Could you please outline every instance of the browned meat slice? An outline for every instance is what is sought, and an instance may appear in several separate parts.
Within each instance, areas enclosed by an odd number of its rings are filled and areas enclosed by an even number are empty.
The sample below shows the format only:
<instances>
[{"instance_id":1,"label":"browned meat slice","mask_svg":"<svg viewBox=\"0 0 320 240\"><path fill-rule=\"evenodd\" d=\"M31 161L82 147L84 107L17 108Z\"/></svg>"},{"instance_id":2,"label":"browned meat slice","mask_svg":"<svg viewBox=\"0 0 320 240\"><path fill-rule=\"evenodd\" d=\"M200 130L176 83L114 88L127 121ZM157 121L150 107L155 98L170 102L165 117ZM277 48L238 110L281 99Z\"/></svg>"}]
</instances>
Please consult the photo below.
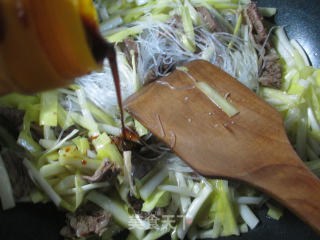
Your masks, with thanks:
<instances>
[{"instance_id":1,"label":"browned meat slice","mask_svg":"<svg viewBox=\"0 0 320 240\"><path fill-rule=\"evenodd\" d=\"M28 174L28 173L24 166L22 162L23 158L18 155L15 151L8 149L6 149L1 152L1 155L5 164L6 169L8 173L13 190L13 193L16 200L18 200L25 196L29 195L29 194L32 190L34 187L34 185Z\"/></svg>"},{"instance_id":2,"label":"browned meat slice","mask_svg":"<svg viewBox=\"0 0 320 240\"><path fill-rule=\"evenodd\" d=\"M263 23L263 17L260 12L256 4L257 3L252 2L248 4L246 9L246 13L249 19L249 20L253 27L255 31L255 37L256 43L262 45L265 41L266 40L268 35Z\"/></svg>"},{"instance_id":3,"label":"browned meat slice","mask_svg":"<svg viewBox=\"0 0 320 240\"><path fill-rule=\"evenodd\" d=\"M181 16L176 14L177 15L173 15L173 16L170 20L170 22L169 22L172 27L174 28L182 31L183 29L182 20Z\"/></svg>"},{"instance_id":4,"label":"browned meat slice","mask_svg":"<svg viewBox=\"0 0 320 240\"><path fill-rule=\"evenodd\" d=\"M120 172L120 169L116 168L114 163L110 163L109 159L104 159L101 164L100 166L96 171L93 176L83 176L83 179L86 180L91 183L105 181L110 181L114 179Z\"/></svg>"},{"instance_id":5,"label":"browned meat slice","mask_svg":"<svg viewBox=\"0 0 320 240\"><path fill-rule=\"evenodd\" d=\"M142 199L138 199L133 196L132 194L128 194L128 200L130 204L135 211L136 212L140 212L142 208L143 204L143 200Z\"/></svg>"},{"instance_id":6,"label":"browned meat slice","mask_svg":"<svg viewBox=\"0 0 320 240\"><path fill-rule=\"evenodd\" d=\"M199 14L206 25L211 32L228 32L226 28L224 28L222 24L211 14L207 8L203 7L197 7L196 9Z\"/></svg>"},{"instance_id":7,"label":"browned meat slice","mask_svg":"<svg viewBox=\"0 0 320 240\"><path fill-rule=\"evenodd\" d=\"M91 234L96 234L100 236L106 231L112 217L110 213L105 210L100 209L90 210L91 211L83 210L79 210L76 214L70 213L66 214L67 220L67 225L60 232L62 236L70 238L76 237L79 238L87 236Z\"/></svg>"},{"instance_id":8,"label":"browned meat slice","mask_svg":"<svg viewBox=\"0 0 320 240\"><path fill-rule=\"evenodd\" d=\"M279 62L279 56L271 45L270 41L267 40L268 36L267 30L264 26L263 22L263 18L255 2L252 2L247 5L246 12L249 23L253 32L251 32L254 36L251 35L257 46L261 48L260 54L264 56L265 52L270 52L263 57L264 62L260 70L261 74L259 78L260 85L274 88L279 89L281 88L282 80L282 68Z\"/></svg>"},{"instance_id":9,"label":"browned meat slice","mask_svg":"<svg viewBox=\"0 0 320 240\"><path fill-rule=\"evenodd\" d=\"M260 81L261 85L274 88L279 89L281 88L282 80L282 68L280 63L279 62L279 57L277 53L273 52L265 56L265 64L264 62L265 67L263 69L261 77L259 79L259 83Z\"/></svg>"},{"instance_id":10,"label":"browned meat slice","mask_svg":"<svg viewBox=\"0 0 320 240\"><path fill-rule=\"evenodd\" d=\"M156 69L155 67L148 71L145 76L144 79L144 84L146 84L154 81L160 78L161 77L165 76L165 74L169 73L174 69L176 65L174 64L170 65L162 62L162 63L158 68L158 72L162 74L162 75L157 74ZM165 59L165 56L164 57Z\"/></svg>"},{"instance_id":11,"label":"browned meat slice","mask_svg":"<svg viewBox=\"0 0 320 240\"><path fill-rule=\"evenodd\" d=\"M156 72L154 68L149 71L147 73L144 79L144 83L146 84L151 82L157 79L158 78Z\"/></svg>"},{"instance_id":12,"label":"browned meat slice","mask_svg":"<svg viewBox=\"0 0 320 240\"><path fill-rule=\"evenodd\" d=\"M118 44L121 50L126 56L127 60L131 67L132 67L132 55L131 53L132 51L135 57L135 64L137 67L138 61L138 45L134 40L130 39L125 39L124 41Z\"/></svg>"}]
</instances>

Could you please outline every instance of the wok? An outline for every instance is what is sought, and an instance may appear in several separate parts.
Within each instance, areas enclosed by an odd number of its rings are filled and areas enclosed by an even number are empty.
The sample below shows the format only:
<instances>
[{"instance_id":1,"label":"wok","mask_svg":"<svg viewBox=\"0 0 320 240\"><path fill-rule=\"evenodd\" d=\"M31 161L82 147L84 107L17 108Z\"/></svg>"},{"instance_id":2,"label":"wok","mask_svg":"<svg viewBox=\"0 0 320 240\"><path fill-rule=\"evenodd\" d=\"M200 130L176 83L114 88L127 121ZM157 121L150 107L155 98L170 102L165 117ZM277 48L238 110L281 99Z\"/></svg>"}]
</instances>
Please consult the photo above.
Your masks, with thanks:
<instances>
[{"instance_id":1,"label":"wok","mask_svg":"<svg viewBox=\"0 0 320 240\"><path fill-rule=\"evenodd\" d=\"M259 6L279 8L277 14L274 18L275 24L284 26L288 34L289 38L295 38L303 47L314 67L320 67L320 29L318 25L320 22L320 0L258 0ZM0 210L0 239L9 240L23 239L24 240L55 240L62 239L59 234L59 231L64 224L64 214L56 210L56 207L51 204L40 204L36 205L21 203L14 209L4 212ZM284 215L278 222L266 217L266 208L257 211L257 215L261 221L258 227L246 234L243 234L239 237L235 237L219 238L223 240L315 240L320 238L312 229L288 211L284 211ZM125 239L120 236L119 239Z\"/></svg>"}]
</instances>

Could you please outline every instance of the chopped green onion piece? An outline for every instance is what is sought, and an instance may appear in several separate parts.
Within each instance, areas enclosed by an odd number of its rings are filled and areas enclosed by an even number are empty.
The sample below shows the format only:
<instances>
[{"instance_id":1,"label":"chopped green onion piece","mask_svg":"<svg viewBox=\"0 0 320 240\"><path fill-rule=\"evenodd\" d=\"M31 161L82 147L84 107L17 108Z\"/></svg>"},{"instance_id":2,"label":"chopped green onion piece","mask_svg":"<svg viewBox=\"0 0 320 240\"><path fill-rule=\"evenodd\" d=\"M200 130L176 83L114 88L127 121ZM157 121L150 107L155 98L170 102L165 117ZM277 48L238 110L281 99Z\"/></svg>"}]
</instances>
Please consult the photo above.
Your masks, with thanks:
<instances>
[{"instance_id":1,"label":"chopped green onion piece","mask_svg":"<svg viewBox=\"0 0 320 240\"><path fill-rule=\"evenodd\" d=\"M125 204L116 201L106 196L101 194L94 191L88 194L87 199L104 209L110 212L116 221L119 225L125 228L129 228L129 221L131 216L129 214L125 209L123 206ZM139 229L133 229L131 232L140 240L142 235L143 237L143 232L139 231L137 230Z\"/></svg>"},{"instance_id":2,"label":"chopped green onion piece","mask_svg":"<svg viewBox=\"0 0 320 240\"><path fill-rule=\"evenodd\" d=\"M99 133L98 126L93 117L91 113L86 100L86 96L83 89L82 88L77 90L76 89L76 93L78 98L78 102L81 108L81 111L83 115L84 119L88 125L89 129L89 136L95 136L99 135Z\"/></svg>"},{"instance_id":3,"label":"chopped green onion piece","mask_svg":"<svg viewBox=\"0 0 320 240\"><path fill-rule=\"evenodd\" d=\"M144 202L142 207L142 211L149 212L150 212L156 207L165 207L169 205L171 198L171 197L170 193L164 190L156 190L150 195L148 199Z\"/></svg>"},{"instance_id":4,"label":"chopped green onion piece","mask_svg":"<svg viewBox=\"0 0 320 240\"><path fill-rule=\"evenodd\" d=\"M83 181L82 179L79 173L79 171L75 176L75 180L76 196L76 201L75 208L78 208L81 204L83 200L84 196L84 192L82 188L82 187L85 183L84 179Z\"/></svg>"},{"instance_id":5,"label":"chopped green onion piece","mask_svg":"<svg viewBox=\"0 0 320 240\"><path fill-rule=\"evenodd\" d=\"M163 181L167 178L168 174L168 170L165 168L164 168L149 180L147 181L145 185L141 187L140 192L142 199L146 201L153 192L157 187Z\"/></svg>"},{"instance_id":6,"label":"chopped green onion piece","mask_svg":"<svg viewBox=\"0 0 320 240\"><path fill-rule=\"evenodd\" d=\"M306 158L306 152L307 134L307 121L305 118L301 118L298 122L297 132L296 139L296 150L301 159L305 160Z\"/></svg>"},{"instance_id":7,"label":"chopped green onion piece","mask_svg":"<svg viewBox=\"0 0 320 240\"><path fill-rule=\"evenodd\" d=\"M188 72L189 70L187 67L183 66L179 66L175 68L177 69L175 70L183 71L184 72Z\"/></svg>"},{"instance_id":8,"label":"chopped green onion piece","mask_svg":"<svg viewBox=\"0 0 320 240\"><path fill-rule=\"evenodd\" d=\"M126 28L118 32L114 33L110 35L107 35L106 38L108 41L112 43L124 41L123 40L126 38L132 35L136 35L141 33L142 31L142 29L138 28Z\"/></svg>"},{"instance_id":9,"label":"chopped green onion piece","mask_svg":"<svg viewBox=\"0 0 320 240\"><path fill-rule=\"evenodd\" d=\"M245 196L241 197L238 197L237 202L237 203L242 204L246 204L251 205L249 204L256 205L260 205L263 200L263 198L261 197L254 197Z\"/></svg>"},{"instance_id":10,"label":"chopped green onion piece","mask_svg":"<svg viewBox=\"0 0 320 240\"><path fill-rule=\"evenodd\" d=\"M68 176L67 176L62 179L61 180L54 188L58 193L60 193L67 190L67 189L72 188L73 188L75 183L74 178L75 180L75 175L70 175Z\"/></svg>"},{"instance_id":11,"label":"chopped green onion piece","mask_svg":"<svg viewBox=\"0 0 320 240\"><path fill-rule=\"evenodd\" d=\"M23 122L23 129L20 133L18 137L17 143L29 152L32 156L36 158L40 156L42 152L42 148L41 147L32 137L30 129L31 123L31 122L36 121L39 119L39 105L29 105L26 107L26 111Z\"/></svg>"},{"instance_id":12,"label":"chopped green onion piece","mask_svg":"<svg viewBox=\"0 0 320 240\"><path fill-rule=\"evenodd\" d=\"M78 129L74 129L74 130L61 140L59 141L57 140L53 147L47 150L46 153L47 154L52 152L62 147L66 142L77 134L79 130Z\"/></svg>"},{"instance_id":13,"label":"chopped green onion piece","mask_svg":"<svg viewBox=\"0 0 320 240\"><path fill-rule=\"evenodd\" d=\"M119 16L115 16L111 18L109 18L100 24L100 30L103 34L106 30L107 31L116 27L123 23L123 21L122 17L118 15Z\"/></svg>"},{"instance_id":14,"label":"chopped green onion piece","mask_svg":"<svg viewBox=\"0 0 320 240\"><path fill-rule=\"evenodd\" d=\"M132 152L130 151L125 151L123 152L124 170L124 183L130 186L130 193L134 195L135 196L137 196L136 188L133 183L132 172L132 164L131 160Z\"/></svg>"},{"instance_id":15,"label":"chopped green onion piece","mask_svg":"<svg viewBox=\"0 0 320 240\"><path fill-rule=\"evenodd\" d=\"M69 128L70 126L74 125L74 122L71 117L69 113L58 103L58 107L57 108L58 114L57 118L59 126L63 129Z\"/></svg>"},{"instance_id":16,"label":"chopped green onion piece","mask_svg":"<svg viewBox=\"0 0 320 240\"><path fill-rule=\"evenodd\" d=\"M267 18L272 17L276 14L277 11L277 8L270 8L264 7L260 7L259 9L261 13L264 17L269 17Z\"/></svg>"},{"instance_id":17,"label":"chopped green onion piece","mask_svg":"<svg viewBox=\"0 0 320 240\"><path fill-rule=\"evenodd\" d=\"M78 137L75 138L71 141L76 144L77 148L83 155L87 155L87 151L91 149L90 148L89 142L87 138L78 136Z\"/></svg>"},{"instance_id":18,"label":"chopped green onion piece","mask_svg":"<svg viewBox=\"0 0 320 240\"><path fill-rule=\"evenodd\" d=\"M239 111L223 97L209 85L205 82L196 82L195 84L197 88L198 88L218 107L230 117L231 117L239 113Z\"/></svg>"},{"instance_id":19,"label":"chopped green onion piece","mask_svg":"<svg viewBox=\"0 0 320 240\"><path fill-rule=\"evenodd\" d=\"M58 92L56 91L49 91L40 94L41 105L40 112L39 120L39 124L43 126L53 126L53 127L57 126L58 120L57 121L58 109Z\"/></svg>"},{"instance_id":20,"label":"chopped green onion piece","mask_svg":"<svg viewBox=\"0 0 320 240\"><path fill-rule=\"evenodd\" d=\"M319 69L317 70L316 71L316 75L315 73L316 80L316 84L317 82L318 87L320 87L320 69Z\"/></svg>"},{"instance_id":21,"label":"chopped green onion piece","mask_svg":"<svg viewBox=\"0 0 320 240\"><path fill-rule=\"evenodd\" d=\"M71 166L76 168L77 169L82 170L87 169L91 171L95 171L99 168L101 164L101 160L94 160L87 157L82 154L77 150L75 146L66 146L68 147L64 147L59 150L59 161L62 166Z\"/></svg>"},{"instance_id":22,"label":"chopped green onion piece","mask_svg":"<svg viewBox=\"0 0 320 240\"><path fill-rule=\"evenodd\" d=\"M212 190L211 186L207 185L205 185L205 186L201 191L198 196L198 197L193 200L185 216L185 221L180 222L178 226L177 232L178 236L180 239L184 239L184 238L192 224L193 224L195 218L201 207L206 200L212 192Z\"/></svg>"},{"instance_id":23,"label":"chopped green onion piece","mask_svg":"<svg viewBox=\"0 0 320 240\"><path fill-rule=\"evenodd\" d=\"M121 134L121 129L120 127L116 127L106 124L98 124L99 130L102 132L106 132L106 133L111 135L114 136L120 136Z\"/></svg>"},{"instance_id":24,"label":"chopped green onion piece","mask_svg":"<svg viewBox=\"0 0 320 240\"><path fill-rule=\"evenodd\" d=\"M195 193L185 186L185 187L180 186L168 185L162 185L158 186L158 189L161 190L168 191L166 192L176 193L182 196L192 197L196 197L197 195Z\"/></svg>"},{"instance_id":25,"label":"chopped green onion piece","mask_svg":"<svg viewBox=\"0 0 320 240\"><path fill-rule=\"evenodd\" d=\"M62 195L70 195L80 193L79 191L81 190L84 193L93 190L101 188L105 188L110 186L110 183L108 182L100 182L88 184L85 185L85 181L82 180L81 185L80 187L78 183L78 187L76 186L75 188L69 189L59 192Z\"/></svg>"},{"instance_id":26,"label":"chopped green onion piece","mask_svg":"<svg viewBox=\"0 0 320 240\"><path fill-rule=\"evenodd\" d=\"M40 138L39 143L43 148L48 149L55 148L53 147L57 144L57 140L41 139ZM59 147L63 147L72 144L69 142L65 142Z\"/></svg>"},{"instance_id":27,"label":"chopped green onion piece","mask_svg":"<svg viewBox=\"0 0 320 240\"><path fill-rule=\"evenodd\" d=\"M40 101L39 97L35 96L30 96L14 93L13 94L9 94L1 97L0 100L0 106L5 107L13 108L17 108L21 110L26 110L26 108L30 105L39 104L40 102Z\"/></svg>"},{"instance_id":28,"label":"chopped green onion piece","mask_svg":"<svg viewBox=\"0 0 320 240\"><path fill-rule=\"evenodd\" d=\"M184 196L181 194L179 198L180 202L181 212L185 215L191 203L191 200L189 196ZM179 188L183 188L188 187L187 185L183 174L179 172L176 172L175 174L176 180L175 178L177 184ZM190 196L192 196L191 194ZM195 195L194 197L196 197Z\"/></svg>"},{"instance_id":29,"label":"chopped green onion piece","mask_svg":"<svg viewBox=\"0 0 320 240\"><path fill-rule=\"evenodd\" d=\"M303 58L297 50L295 50L293 51L295 62L296 60L296 64L299 70L300 70L304 67L306 66L305 63L304 59Z\"/></svg>"},{"instance_id":30,"label":"chopped green onion piece","mask_svg":"<svg viewBox=\"0 0 320 240\"><path fill-rule=\"evenodd\" d=\"M251 210L247 205L241 204L239 208L240 212L240 214L242 218L250 228L250 229L254 229L257 225L259 222L258 218L255 216Z\"/></svg>"},{"instance_id":31,"label":"chopped green onion piece","mask_svg":"<svg viewBox=\"0 0 320 240\"><path fill-rule=\"evenodd\" d=\"M140 122L135 119L134 118L135 129L139 136L140 137L141 137L148 134L149 133L148 129L143 126Z\"/></svg>"},{"instance_id":32,"label":"chopped green onion piece","mask_svg":"<svg viewBox=\"0 0 320 240\"><path fill-rule=\"evenodd\" d=\"M237 225L233 207L231 200L231 198L227 181L223 180L210 180L210 182L215 191L215 197L214 202L216 205L216 214L223 227L223 234L224 236L235 235L239 235L239 230Z\"/></svg>"},{"instance_id":33,"label":"chopped green onion piece","mask_svg":"<svg viewBox=\"0 0 320 240\"><path fill-rule=\"evenodd\" d=\"M42 202L44 203L48 201L48 198L37 189L35 189L30 193L29 197L30 197L32 202L35 204Z\"/></svg>"},{"instance_id":34,"label":"chopped green onion piece","mask_svg":"<svg viewBox=\"0 0 320 240\"><path fill-rule=\"evenodd\" d=\"M237 20L236 25L234 30L232 39L228 45L228 49L231 49L234 42L235 37L237 37L240 29L241 28L242 20L242 13L240 12Z\"/></svg>"},{"instance_id":35,"label":"chopped green onion piece","mask_svg":"<svg viewBox=\"0 0 320 240\"><path fill-rule=\"evenodd\" d=\"M180 7L180 13L182 18L183 28L184 26L184 31L186 35L182 37L183 39L183 41L188 50L189 50L192 52L196 51L195 50L195 37L193 25L189 10L188 11L188 7Z\"/></svg>"},{"instance_id":36,"label":"chopped green onion piece","mask_svg":"<svg viewBox=\"0 0 320 240\"><path fill-rule=\"evenodd\" d=\"M88 109L96 119L102 122L112 126L116 127L118 126L113 118L113 117L106 113L102 110L96 106L91 102L87 101L87 105Z\"/></svg>"},{"instance_id":37,"label":"chopped green onion piece","mask_svg":"<svg viewBox=\"0 0 320 240\"><path fill-rule=\"evenodd\" d=\"M267 205L269 208L268 212L267 213L268 216L276 220L279 220L283 214L283 209L276 207L273 205L269 203L267 203Z\"/></svg>"},{"instance_id":38,"label":"chopped green onion piece","mask_svg":"<svg viewBox=\"0 0 320 240\"><path fill-rule=\"evenodd\" d=\"M25 159L23 161L24 166L28 169L28 170L33 179L40 185L42 189L50 198L55 205L59 207L62 201L60 197L53 189L48 183L40 174L38 171L32 164L29 160Z\"/></svg>"},{"instance_id":39,"label":"chopped green onion piece","mask_svg":"<svg viewBox=\"0 0 320 240\"><path fill-rule=\"evenodd\" d=\"M239 8L239 4L228 3L212 2L211 5L215 8L219 10L233 9L235 10Z\"/></svg>"},{"instance_id":40,"label":"chopped green onion piece","mask_svg":"<svg viewBox=\"0 0 320 240\"><path fill-rule=\"evenodd\" d=\"M161 13L159 14L155 14L142 16L140 19L140 21L148 21L152 20L153 21L157 21L164 22L169 20L170 19L170 15Z\"/></svg>"},{"instance_id":41,"label":"chopped green onion piece","mask_svg":"<svg viewBox=\"0 0 320 240\"><path fill-rule=\"evenodd\" d=\"M112 143L110 137L105 133L102 134L92 141L97 153L97 158L101 160L107 158L111 161L116 163L116 167L118 168L122 168L123 164L123 160L121 155L116 145Z\"/></svg>"},{"instance_id":42,"label":"chopped green onion piece","mask_svg":"<svg viewBox=\"0 0 320 240\"><path fill-rule=\"evenodd\" d=\"M45 165L40 168L40 173L42 177L47 178L55 176L60 174L64 174L66 171L65 167L62 166L58 163L54 163L56 164L49 164Z\"/></svg>"}]
</instances>

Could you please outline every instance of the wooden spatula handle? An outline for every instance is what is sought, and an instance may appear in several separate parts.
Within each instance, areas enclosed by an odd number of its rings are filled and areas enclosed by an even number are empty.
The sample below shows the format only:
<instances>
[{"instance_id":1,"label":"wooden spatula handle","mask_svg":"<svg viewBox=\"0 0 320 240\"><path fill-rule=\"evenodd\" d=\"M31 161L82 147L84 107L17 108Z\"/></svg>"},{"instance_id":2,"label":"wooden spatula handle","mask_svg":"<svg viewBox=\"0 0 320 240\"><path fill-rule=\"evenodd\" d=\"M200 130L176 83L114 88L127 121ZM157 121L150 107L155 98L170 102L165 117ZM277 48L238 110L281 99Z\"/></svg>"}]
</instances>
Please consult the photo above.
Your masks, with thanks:
<instances>
[{"instance_id":1,"label":"wooden spatula handle","mask_svg":"<svg viewBox=\"0 0 320 240\"><path fill-rule=\"evenodd\" d=\"M295 159L289 161L291 164L268 165L258 169L244 177L242 179L253 184L262 190L268 193L284 205L295 214L311 226L316 232L320 234L320 181L314 174L309 171L297 156L294 151L291 156Z\"/></svg>"}]
</instances>

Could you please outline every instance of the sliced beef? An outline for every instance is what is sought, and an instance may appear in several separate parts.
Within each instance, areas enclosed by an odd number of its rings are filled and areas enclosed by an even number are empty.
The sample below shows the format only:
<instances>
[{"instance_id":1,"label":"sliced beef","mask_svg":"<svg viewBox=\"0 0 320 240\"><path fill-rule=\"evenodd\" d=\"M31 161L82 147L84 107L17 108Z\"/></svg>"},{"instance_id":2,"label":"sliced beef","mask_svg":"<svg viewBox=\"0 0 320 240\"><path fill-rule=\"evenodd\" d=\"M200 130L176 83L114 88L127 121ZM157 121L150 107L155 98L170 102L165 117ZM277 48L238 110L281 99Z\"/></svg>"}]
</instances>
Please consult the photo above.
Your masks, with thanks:
<instances>
[{"instance_id":1,"label":"sliced beef","mask_svg":"<svg viewBox=\"0 0 320 240\"><path fill-rule=\"evenodd\" d=\"M146 84L154 81L158 79L164 75L167 73L171 72L175 67L175 63L174 65L171 65L163 63L162 64L161 66L160 64L159 71L162 75L163 74L162 76L157 75L156 70L157 69L153 68L146 73L144 80L144 84Z\"/></svg>"},{"instance_id":2,"label":"sliced beef","mask_svg":"<svg viewBox=\"0 0 320 240\"><path fill-rule=\"evenodd\" d=\"M228 32L226 28L213 16L207 8L203 7L197 7L196 10L201 17L203 21L206 25L208 29L212 32Z\"/></svg>"},{"instance_id":3,"label":"sliced beef","mask_svg":"<svg viewBox=\"0 0 320 240\"><path fill-rule=\"evenodd\" d=\"M128 200L130 204L135 211L136 212L140 212L142 208L143 204L143 200L142 199L138 199L133 196L134 195L129 194L128 196Z\"/></svg>"},{"instance_id":4,"label":"sliced beef","mask_svg":"<svg viewBox=\"0 0 320 240\"><path fill-rule=\"evenodd\" d=\"M263 68L261 76L259 77L259 81L261 85L274 88L279 89L281 88L282 80L282 67L280 63L279 62L279 57L277 53L276 52L272 52L266 56L265 57L264 68Z\"/></svg>"},{"instance_id":5,"label":"sliced beef","mask_svg":"<svg viewBox=\"0 0 320 240\"><path fill-rule=\"evenodd\" d=\"M246 12L247 18L251 27L253 36L252 37L256 44L260 49L260 54L265 56L259 60L264 60L259 72L261 73L259 79L260 85L280 89L282 82L282 67L279 61L279 56L268 40L268 34L266 29L263 23L263 18L255 2L252 2L247 5Z\"/></svg>"},{"instance_id":6,"label":"sliced beef","mask_svg":"<svg viewBox=\"0 0 320 240\"><path fill-rule=\"evenodd\" d=\"M23 158L15 151L8 149L6 149L1 152L1 155L5 164L6 169L8 173L13 190L13 193L16 200L18 200L25 196L29 195L29 194L32 190L34 187L34 185L28 174L28 173L22 162L23 162Z\"/></svg>"},{"instance_id":7,"label":"sliced beef","mask_svg":"<svg viewBox=\"0 0 320 240\"><path fill-rule=\"evenodd\" d=\"M153 67L153 69L149 70L146 75L144 79L144 82L145 84L155 81L158 77L156 73L156 71Z\"/></svg>"},{"instance_id":8,"label":"sliced beef","mask_svg":"<svg viewBox=\"0 0 320 240\"><path fill-rule=\"evenodd\" d=\"M258 8L256 4L257 3L252 2L247 5L246 12L247 15L251 25L253 26L255 40L258 45L263 45L263 44L267 38L268 34L267 35L267 31L263 23L263 17Z\"/></svg>"},{"instance_id":9,"label":"sliced beef","mask_svg":"<svg viewBox=\"0 0 320 240\"><path fill-rule=\"evenodd\" d=\"M138 42L137 44L134 40L126 38L123 42L122 42L118 44L121 50L126 56L127 60L131 67L133 67L132 64L132 55L131 53L132 51L135 57L135 64L137 67L138 63Z\"/></svg>"},{"instance_id":10,"label":"sliced beef","mask_svg":"<svg viewBox=\"0 0 320 240\"><path fill-rule=\"evenodd\" d=\"M85 237L92 234L96 234L100 236L107 230L112 217L111 213L110 213L105 210L96 208L91 205L89 208L79 210L75 213L69 213L66 215L67 219L67 225L60 231L61 235L68 238L72 238L76 237L78 238Z\"/></svg>"},{"instance_id":11,"label":"sliced beef","mask_svg":"<svg viewBox=\"0 0 320 240\"><path fill-rule=\"evenodd\" d=\"M174 28L178 30L183 31L182 19L180 15L175 14L175 15L172 16L172 17L167 23L173 27ZM165 35L165 34L166 33L162 34Z\"/></svg>"},{"instance_id":12,"label":"sliced beef","mask_svg":"<svg viewBox=\"0 0 320 240\"><path fill-rule=\"evenodd\" d=\"M111 181L121 172L120 169L119 169L115 167L115 163L112 163L108 160L110 159L104 159L101 164L101 165L96 171L93 176L83 176L83 179L86 180L91 183L106 181Z\"/></svg>"}]
</instances>

